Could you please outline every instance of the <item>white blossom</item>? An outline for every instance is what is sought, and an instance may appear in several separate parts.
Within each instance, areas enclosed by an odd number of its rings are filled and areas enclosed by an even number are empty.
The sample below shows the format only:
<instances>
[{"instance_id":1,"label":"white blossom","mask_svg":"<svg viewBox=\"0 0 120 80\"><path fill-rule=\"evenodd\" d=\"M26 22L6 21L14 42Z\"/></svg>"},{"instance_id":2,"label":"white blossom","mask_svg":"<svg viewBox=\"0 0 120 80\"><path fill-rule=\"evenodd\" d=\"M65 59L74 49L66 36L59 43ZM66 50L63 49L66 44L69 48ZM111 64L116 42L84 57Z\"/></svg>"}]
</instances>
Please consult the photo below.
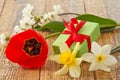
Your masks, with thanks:
<instances>
[{"instance_id":1,"label":"white blossom","mask_svg":"<svg viewBox=\"0 0 120 80\"><path fill-rule=\"evenodd\" d=\"M24 8L22 12L23 16L22 14L23 17L29 17L27 16L31 17L32 16L31 12L32 14L33 6L31 4L27 4L25 8Z\"/></svg>"},{"instance_id":2,"label":"white blossom","mask_svg":"<svg viewBox=\"0 0 120 80\"><path fill-rule=\"evenodd\" d=\"M56 13L56 14L60 14L64 12L61 7L60 5L54 5L53 8Z\"/></svg>"},{"instance_id":3,"label":"white blossom","mask_svg":"<svg viewBox=\"0 0 120 80\"><path fill-rule=\"evenodd\" d=\"M23 29L27 29L32 28L32 25L36 23L35 22L34 18L26 17L20 20L20 27Z\"/></svg>"},{"instance_id":4,"label":"white blossom","mask_svg":"<svg viewBox=\"0 0 120 80\"><path fill-rule=\"evenodd\" d=\"M20 29L20 26L16 25L14 29L15 32L18 33L22 32L23 31L21 27Z\"/></svg>"},{"instance_id":5,"label":"white blossom","mask_svg":"<svg viewBox=\"0 0 120 80\"><path fill-rule=\"evenodd\" d=\"M49 14L46 13L43 15L43 19L48 19L49 18Z\"/></svg>"},{"instance_id":6,"label":"white blossom","mask_svg":"<svg viewBox=\"0 0 120 80\"><path fill-rule=\"evenodd\" d=\"M49 15L49 19L52 21L57 19L58 15L53 11L54 12L49 12L48 15Z\"/></svg>"},{"instance_id":7,"label":"white blossom","mask_svg":"<svg viewBox=\"0 0 120 80\"><path fill-rule=\"evenodd\" d=\"M77 53L79 46L80 43L78 43L80 42L76 43L76 45L73 51L71 51L69 47L68 48L67 44L62 44L60 45L60 49L61 53L57 55L52 56L51 55L49 59L54 61L60 64L63 64L64 65L61 69L54 73L57 75L63 75L69 72L70 76L75 78L79 78L81 73L80 65L82 61L82 58L77 58L75 57Z\"/></svg>"},{"instance_id":8,"label":"white blossom","mask_svg":"<svg viewBox=\"0 0 120 80\"><path fill-rule=\"evenodd\" d=\"M110 45L106 45L102 47L98 44L96 42L92 42L92 46L91 51L93 53L87 53L82 56L83 60L91 63L90 68L89 66L89 71L103 70L109 72L110 70L109 66L113 65L117 63L117 61L111 54L110 56L111 46Z\"/></svg>"},{"instance_id":9,"label":"white blossom","mask_svg":"<svg viewBox=\"0 0 120 80\"><path fill-rule=\"evenodd\" d=\"M41 26L42 26L50 22L48 19L44 19L44 18L40 20L41 24Z\"/></svg>"},{"instance_id":10,"label":"white blossom","mask_svg":"<svg viewBox=\"0 0 120 80\"><path fill-rule=\"evenodd\" d=\"M0 35L0 43L4 45L8 44L7 43L6 37L7 38L8 37L6 33L4 33Z\"/></svg>"}]
</instances>

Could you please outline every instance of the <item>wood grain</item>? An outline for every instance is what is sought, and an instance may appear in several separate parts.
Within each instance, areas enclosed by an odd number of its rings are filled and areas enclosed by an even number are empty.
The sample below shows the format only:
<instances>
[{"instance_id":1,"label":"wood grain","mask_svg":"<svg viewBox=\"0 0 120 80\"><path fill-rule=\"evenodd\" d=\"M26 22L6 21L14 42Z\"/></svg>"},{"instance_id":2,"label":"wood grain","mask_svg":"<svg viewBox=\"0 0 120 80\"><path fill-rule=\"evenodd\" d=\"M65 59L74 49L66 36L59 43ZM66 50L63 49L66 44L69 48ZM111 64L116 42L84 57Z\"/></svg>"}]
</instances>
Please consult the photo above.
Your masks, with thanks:
<instances>
[{"instance_id":1,"label":"wood grain","mask_svg":"<svg viewBox=\"0 0 120 80\"><path fill-rule=\"evenodd\" d=\"M116 5L119 3L120 3L120 0L114 0L116 1L108 0L104 0L104 1L106 8L108 17L109 17L119 22L117 23L120 23L120 13L119 15L120 11L120 5ZM112 36L114 39L114 46L115 46L119 45L120 41L120 31L119 30L115 30L112 35ZM116 70L115 74L116 72L116 80L119 80L120 78L120 54L118 53L116 53L116 57L118 61L119 62L117 66ZM110 5L114 5L114 7L112 6Z\"/></svg>"},{"instance_id":2,"label":"wood grain","mask_svg":"<svg viewBox=\"0 0 120 80\"><path fill-rule=\"evenodd\" d=\"M2 11L4 7L4 5L6 0L1 0L0 3L0 17L2 12Z\"/></svg>"},{"instance_id":3,"label":"wood grain","mask_svg":"<svg viewBox=\"0 0 120 80\"><path fill-rule=\"evenodd\" d=\"M100 0L98 1L94 0L94 1L90 3L90 2L86 0L86 13L90 13L103 17L107 17L108 16L107 13L104 2L102 1L104 0ZM115 44L118 44L118 40L115 38L117 37L116 34L119 34L115 31L111 31L113 32L103 33L102 35L98 41L101 45L107 44L111 44L111 46L118 46ZM109 73L102 71L96 71L95 73L96 79L94 80L115 80L116 78L116 74L117 76L116 72L116 68L115 66L116 66L118 65L116 65L112 67L112 69L110 73Z\"/></svg>"},{"instance_id":4,"label":"wood grain","mask_svg":"<svg viewBox=\"0 0 120 80\"><path fill-rule=\"evenodd\" d=\"M120 10L118 10L120 1L118 0L112 1L114 0L0 0L0 33L7 32L12 33L14 26L19 23L19 21L21 17L21 12L22 10L28 2L34 6L33 14L38 16L46 12L52 11L53 9L53 5L57 5L57 4L61 5L61 6L65 12L71 12L83 14L86 13L94 14L103 17L109 17L114 19L118 21L120 21L120 17L119 19L120 14ZM109 73L102 71L89 72L88 69L90 65L91 64L85 63L87 62L82 63L81 68L81 77L77 79L74 79L69 76L69 74L67 74L63 76L56 76L55 77L54 72L58 70L63 66L48 60L45 65L45 66L40 69L26 69L22 68L18 65L7 60L5 56L4 51L5 48L2 46L0 46L0 80L117 80L115 79L119 80L120 78L120 55L119 53L114 54L114 55L118 60L118 64L111 67L111 72ZM104 33L103 33L97 42L102 45L110 43L109 44L114 47L120 44L120 32L119 30L115 30L115 31ZM57 37L57 36L47 40L47 41L49 45L49 55L53 54L52 46L51 46ZM70 20L71 17L75 17L75 15L66 15L61 17L65 19L66 20ZM40 32L43 36L50 34L50 32ZM114 9L113 7L114 5Z\"/></svg>"}]
</instances>

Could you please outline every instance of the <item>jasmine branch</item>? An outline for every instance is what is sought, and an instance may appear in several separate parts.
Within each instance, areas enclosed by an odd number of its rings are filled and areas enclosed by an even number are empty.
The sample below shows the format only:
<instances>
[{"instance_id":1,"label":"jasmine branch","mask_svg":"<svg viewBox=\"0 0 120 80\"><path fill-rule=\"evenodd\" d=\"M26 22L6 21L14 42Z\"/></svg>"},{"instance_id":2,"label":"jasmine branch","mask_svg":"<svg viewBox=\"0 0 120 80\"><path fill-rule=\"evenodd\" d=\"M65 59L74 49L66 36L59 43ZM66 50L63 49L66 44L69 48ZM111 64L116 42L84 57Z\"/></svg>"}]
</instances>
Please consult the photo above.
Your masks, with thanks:
<instances>
[{"instance_id":1,"label":"jasmine branch","mask_svg":"<svg viewBox=\"0 0 120 80\"><path fill-rule=\"evenodd\" d=\"M60 15L58 16L69 15L81 15L77 13L73 13L69 12L67 13L58 14Z\"/></svg>"}]
</instances>

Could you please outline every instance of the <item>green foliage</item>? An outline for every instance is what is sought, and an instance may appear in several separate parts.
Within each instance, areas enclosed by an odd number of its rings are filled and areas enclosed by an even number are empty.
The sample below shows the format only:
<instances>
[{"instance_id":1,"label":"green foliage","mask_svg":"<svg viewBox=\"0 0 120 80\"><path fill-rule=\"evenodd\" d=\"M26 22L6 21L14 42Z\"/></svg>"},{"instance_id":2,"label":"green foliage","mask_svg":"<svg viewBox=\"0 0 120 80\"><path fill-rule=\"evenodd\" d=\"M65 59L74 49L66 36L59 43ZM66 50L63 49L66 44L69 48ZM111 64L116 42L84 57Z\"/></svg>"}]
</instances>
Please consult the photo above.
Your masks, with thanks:
<instances>
[{"instance_id":1,"label":"green foliage","mask_svg":"<svg viewBox=\"0 0 120 80\"><path fill-rule=\"evenodd\" d=\"M116 27L117 25L116 21L112 20L113 19L103 18L90 14L82 14L84 15L80 15L76 17L78 20L86 20L87 21L99 23L101 29L104 28Z\"/></svg>"},{"instance_id":2,"label":"green foliage","mask_svg":"<svg viewBox=\"0 0 120 80\"><path fill-rule=\"evenodd\" d=\"M38 31L46 29L48 29L55 32L62 32L64 29L65 28L63 22L53 21L45 25L40 27L38 26L37 26L34 28L38 30Z\"/></svg>"}]
</instances>

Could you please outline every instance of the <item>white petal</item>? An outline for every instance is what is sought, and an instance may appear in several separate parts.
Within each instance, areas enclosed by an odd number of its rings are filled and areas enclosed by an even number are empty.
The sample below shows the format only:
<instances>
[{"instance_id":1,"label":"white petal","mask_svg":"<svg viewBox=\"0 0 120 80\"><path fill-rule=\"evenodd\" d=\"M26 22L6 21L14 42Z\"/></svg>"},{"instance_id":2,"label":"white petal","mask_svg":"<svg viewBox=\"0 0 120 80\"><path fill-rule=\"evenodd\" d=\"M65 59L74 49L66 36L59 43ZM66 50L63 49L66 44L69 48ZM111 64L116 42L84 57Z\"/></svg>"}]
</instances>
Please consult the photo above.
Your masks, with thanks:
<instances>
[{"instance_id":1,"label":"white petal","mask_svg":"<svg viewBox=\"0 0 120 80\"><path fill-rule=\"evenodd\" d=\"M116 58L112 57L114 56L109 55L105 57L104 65L105 63L105 65L110 66L116 64L117 62Z\"/></svg>"},{"instance_id":2,"label":"white petal","mask_svg":"<svg viewBox=\"0 0 120 80\"><path fill-rule=\"evenodd\" d=\"M60 52L63 53L64 51L68 51L71 52L70 48L68 47L66 43L62 43L60 46Z\"/></svg>"},{"instance_id":3,"label":"white petal","mask_svg":"<svg viewBox=\"0 0 120 80\"><path fill-rule=\"evenodd\" d=\"M107 55L109 55L111 51L111 46L109 44L104 46L103 45L101 53Z\"/></svg>"},{"instance_id":4,"label":"white petal","mask_svg":"<svg viewBox=\"0 0 120 80\"><path fill-rule=\"evenodd\" d=\"M15 32L18 33L22 32L23 31L17 24L14 29Z\"/></svg>"},{"instance_id":5,"label":"white petal","mask_svg":"<svg viewBox=\"0 0 120 80\"><path fill-rule=\"evenodd\" d=\"M49 61L50 60L54 61L60 64L59 59L60 54L56 55L52 55L49 57Z\"/></svg>"},{"instance_id":6,"label":"white petal","mask_svg":"<svg viewBox=\"0 0 120 80\"><path fill-rule=\"evenodd\" d=\"M100 64L99 67L100 70L104 70L105 71L110 72L110 68L103 64Z\"/></svg>"},{"instance_id":7,"label":"white petal","mask_svg":"<svg viewBox=\"0 0 120 80\"><path fill-rule=\"evenodd\" d=\"M81 67L77 65L73 65L69 67L69 70L70 76L75 78L79 78L81 72L80 68Z\"/></svg>"},{"instance_id":8,"label":"white petal","mask_svg":"<svg viewBox=\"0 0 120 80\"><path fill-rule=\"evenodd\" d=\"M68 71L68 66L66 65L64 65L63 68L62 68L54 73L56 74L54 75L63 75L67 73Z\"/></svg>"},{"instance_id":9,"label":"white petal","mask_svg":"<svg viewBox=\"0 0 120 80\"><path fill-rule=\"evenodd\" d=\"M89 72L90 71L103 70L109 72L110 70L111 69L102 63L98 63L94 61L94 63L93 61L89 68Z\"/></svg>"},{"instance_id":10,"label":"white petal","mask_svg":"<svg viewBox=\"0 0 120 80\"><path fill-rule=\"evenodd\" d=\"M90 53L87 53L82 56L83 61L92 62L90 61L94 60L95 57L96 56Z\"/></svg>"},{"instance_id":11,"label":"white petal","mask_svg":"<svg viewBox=\"0 0 120 80\"><path fill-rule=\"evenodd\" d=\"M89 71L95 71L99 69L99 67L98 63L97 63L94 61L93 61L90 66L89 69Z\"/></svg>"},{"instance_id":12,"label":"white petal","mask_svg":"<svg viewBox=\"0 0 120 80\"><path fill-rule=\"evenodd\" d=\"M80 65L82 61L82 58L78 58L74 59L76 60L76 65Z\"/></svg>"},{"instance_id":13,"label":"white petal","mask_svg":"<svg viewBox=\"0 0 120 80\"><path fill-rule=\"evenodd\" d=\"M91 52L92 52L96 55L100 53L101 53L101 47L98 43L94 42L92 42Z\"/></svg>"}]
</instances>

